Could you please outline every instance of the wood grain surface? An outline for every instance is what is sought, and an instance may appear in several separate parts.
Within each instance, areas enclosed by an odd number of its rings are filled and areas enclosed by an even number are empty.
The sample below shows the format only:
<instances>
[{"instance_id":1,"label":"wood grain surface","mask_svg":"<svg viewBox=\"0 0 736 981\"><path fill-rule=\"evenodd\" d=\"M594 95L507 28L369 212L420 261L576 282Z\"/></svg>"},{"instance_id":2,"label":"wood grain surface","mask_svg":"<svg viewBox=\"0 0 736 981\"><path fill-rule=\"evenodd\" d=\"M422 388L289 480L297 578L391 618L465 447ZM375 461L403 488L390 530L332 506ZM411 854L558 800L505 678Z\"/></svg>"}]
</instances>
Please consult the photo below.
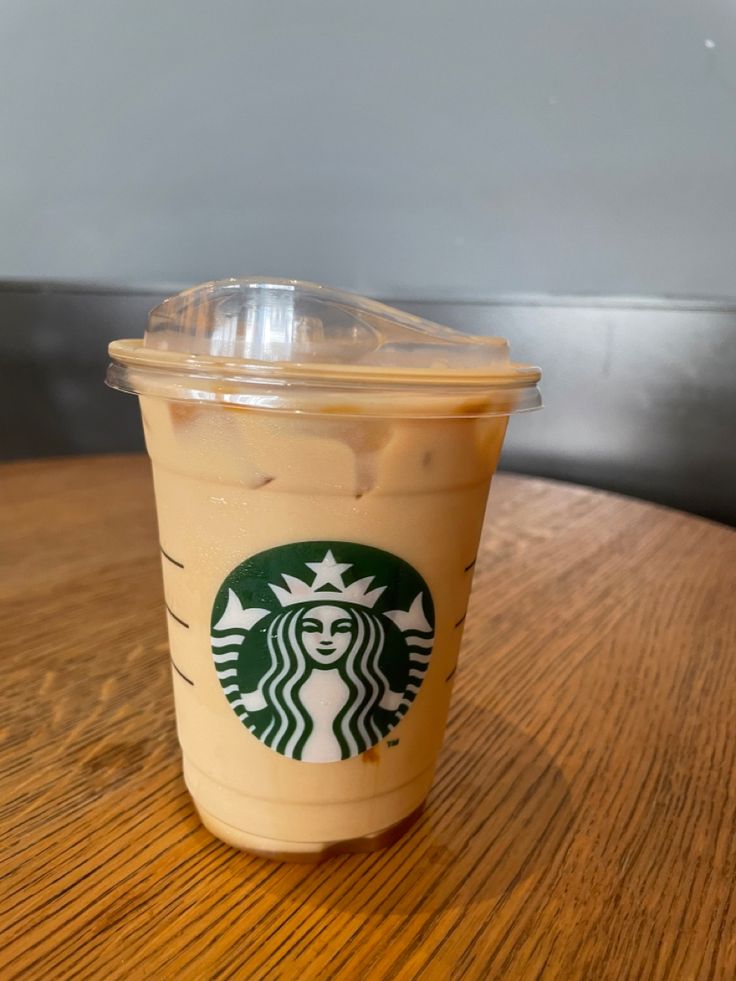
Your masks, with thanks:
<instances>
[{"instance_id":1,"label":"wood grain surface","mask_svg":"<svg viewBox=\"0 0 736 981\"><path fill-rule=\"evenodd\" d=\"M388 978L734 979L736 970L736 533L724 526L631 500L558 483L501 475L494 485L445 748L427 811L403 842L382 854L338 857L316 867L280 865L237 852L213 839L198 823L180 777L151 486L147 462L137 456L11 464L1 469L0 644L2 648L0 977L33 979Z\"/></svg>"}]
</instances>

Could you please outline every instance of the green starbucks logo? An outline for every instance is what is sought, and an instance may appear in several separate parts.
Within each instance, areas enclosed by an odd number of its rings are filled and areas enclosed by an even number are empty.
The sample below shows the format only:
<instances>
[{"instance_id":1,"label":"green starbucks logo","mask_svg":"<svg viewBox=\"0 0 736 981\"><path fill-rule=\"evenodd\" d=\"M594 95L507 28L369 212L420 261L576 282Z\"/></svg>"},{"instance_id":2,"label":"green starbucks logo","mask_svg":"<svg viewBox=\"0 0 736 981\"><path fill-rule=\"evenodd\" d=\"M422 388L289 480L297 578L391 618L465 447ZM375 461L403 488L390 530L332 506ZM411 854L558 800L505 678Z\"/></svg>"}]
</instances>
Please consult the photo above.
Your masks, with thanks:
<instances>
[{"instance_id":1,"label":"green starbucks logo","mask_svg":"<svg viewBox=\"0 0 736 981\"><path fill-rule=\"evenodd\" d=\"M424 580L410 565L388 552L354 543L317 541L291 544L264 551L244 561L231 572L218 591L212 614L212 649L217 676L233 711L259 740L283 756L310 762L328 762L354 757L377 743L397 725L417 695L430 659L434 635L434 609L431 594Z\"/></svg>"}]
</instances>

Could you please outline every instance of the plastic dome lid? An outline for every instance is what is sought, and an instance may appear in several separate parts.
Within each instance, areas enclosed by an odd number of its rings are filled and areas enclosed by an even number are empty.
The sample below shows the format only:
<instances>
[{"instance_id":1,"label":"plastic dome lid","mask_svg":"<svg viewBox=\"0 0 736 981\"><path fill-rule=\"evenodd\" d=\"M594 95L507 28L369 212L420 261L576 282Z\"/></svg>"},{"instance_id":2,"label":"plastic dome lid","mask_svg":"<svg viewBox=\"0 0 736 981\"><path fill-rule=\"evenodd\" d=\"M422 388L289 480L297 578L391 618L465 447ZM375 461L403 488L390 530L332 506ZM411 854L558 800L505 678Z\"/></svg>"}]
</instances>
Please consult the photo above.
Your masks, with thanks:
<instances>
[{"instance_id":1,"label":"plastic dome lid","mask_svg":"<svg viewBox=\"0 0 736 981\"><path fill-rule=\"evenodd\" d=\"M365 413L409 416L482 415L502 414L539 407L539 369L511 363L505 339L467 335L356 295L305 282L254 277L210 282L171 296L151 311L143 340L122 340L111 343L107 384L123 391L181 400L216 401L291 411Z\"/></svg>"}]
</instances>

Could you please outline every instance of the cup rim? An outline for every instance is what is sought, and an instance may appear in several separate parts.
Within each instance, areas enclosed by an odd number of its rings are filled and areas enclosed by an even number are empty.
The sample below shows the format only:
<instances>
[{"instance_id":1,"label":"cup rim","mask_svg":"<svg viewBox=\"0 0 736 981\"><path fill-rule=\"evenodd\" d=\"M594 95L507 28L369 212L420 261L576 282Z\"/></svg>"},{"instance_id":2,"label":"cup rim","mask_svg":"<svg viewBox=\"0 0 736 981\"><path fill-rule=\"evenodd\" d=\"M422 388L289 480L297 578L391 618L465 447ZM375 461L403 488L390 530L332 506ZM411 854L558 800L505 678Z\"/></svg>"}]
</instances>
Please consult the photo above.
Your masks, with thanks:
<instances>
[{"instance_id":1,"label":"cup rim","mask_svg":"<svg viewBox=\"0 0 736 981\"><path fill-rule=\"evenodd\" d=\"M236 359L209 355L174 352L145 347L141 339L121 339L110 343L108 350L113 363L134 367L143 372L164 370L181 374L183 381L187 376L239 379L245 384L261 381L292 380L308 384L310 380L328 388L331 380L340 383L352 381L366 386L401 388L408 390L418 388L449 388L459 391L470 388L529 388L538 385L542 371L536 366L515 362L497 363L477 369L464 368L460 370L363 364L340 364L317 362L288 362Z\"/></svg>"}]
</instances>

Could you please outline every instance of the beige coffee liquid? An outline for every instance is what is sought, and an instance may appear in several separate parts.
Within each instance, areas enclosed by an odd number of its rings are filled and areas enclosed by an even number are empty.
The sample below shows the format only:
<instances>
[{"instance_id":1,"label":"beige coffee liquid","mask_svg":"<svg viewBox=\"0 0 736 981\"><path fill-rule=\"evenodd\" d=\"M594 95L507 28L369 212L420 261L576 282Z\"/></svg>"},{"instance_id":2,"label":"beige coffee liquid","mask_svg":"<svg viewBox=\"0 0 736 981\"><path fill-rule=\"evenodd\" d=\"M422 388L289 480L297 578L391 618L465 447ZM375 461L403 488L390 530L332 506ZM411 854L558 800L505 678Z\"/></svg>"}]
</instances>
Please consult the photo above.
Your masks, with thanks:
<instances>
[{"instance_id":1,"label":"beige coffee liquid","mask_svg":"<svg viewBox=\"0 0 736 981\"><path fill-rule=\"evenodd\" d=\"M163 567L178 730L186 782L204 823L223 840L249 850L290 855L318 853L339 843L381 834L417 810L428 793L443 735L489 486L504 437L508 417L470 418L459 400L457 417L383 420L361 416L358 406L344 406L343 413L302 414L140 397L147 445L153 466ZM216 674L210 637L213 602L225 578L238 564L266 549L308 540L358 543L382 549L409 563L427 583L435 606L435 645L415 701L388 736L359 756L327 763L306 762L281 755L255 737L231 708Z\"/></svg>"}]
</instances>

